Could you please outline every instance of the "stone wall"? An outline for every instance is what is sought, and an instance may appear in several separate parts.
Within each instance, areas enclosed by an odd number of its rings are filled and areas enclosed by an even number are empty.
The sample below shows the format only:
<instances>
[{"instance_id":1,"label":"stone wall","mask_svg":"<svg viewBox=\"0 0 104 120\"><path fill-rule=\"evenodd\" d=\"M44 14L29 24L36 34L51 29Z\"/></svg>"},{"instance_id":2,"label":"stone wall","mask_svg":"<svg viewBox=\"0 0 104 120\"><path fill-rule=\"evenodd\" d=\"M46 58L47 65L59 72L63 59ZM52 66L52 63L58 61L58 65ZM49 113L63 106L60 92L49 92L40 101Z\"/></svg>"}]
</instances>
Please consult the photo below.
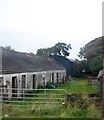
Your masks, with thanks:
<instances>
[{"instance_id":1,"label":"stone wall","mask_svg":"<svg viewBox=\"0 0 104 120\"><path fill-rule=\"evenodd\" d=\"M57 83L57 73L59 74L58 81L58 82L62 82L63 75L65 79L66 74L66 70L53 70L51 71L47 71L37 72L25 73L9 74L0 75L0 79L1 77L3 81L3 86L5 89L7 93L5 93L9 96L7 97L10 98L12 97L12 89L11 90L7 90L8 88L12 88L13 87L13 82L12 84L13 80L13 78L14 76L16 80L17 92L17 97L19 97L22 90L19 89L22 89L23 83L22 79L23 81L23 78L21 77L25 76L24 87L24 88L29 90L33 89L33 75L35 75L35 88L38 88L39 85L43 85L43 82L45 82L45 86L47 83L48 82L52 82L52 73L54 73L54 83ZM44 78L44 81L43 80Z\"/></svg>"}]
</instances>

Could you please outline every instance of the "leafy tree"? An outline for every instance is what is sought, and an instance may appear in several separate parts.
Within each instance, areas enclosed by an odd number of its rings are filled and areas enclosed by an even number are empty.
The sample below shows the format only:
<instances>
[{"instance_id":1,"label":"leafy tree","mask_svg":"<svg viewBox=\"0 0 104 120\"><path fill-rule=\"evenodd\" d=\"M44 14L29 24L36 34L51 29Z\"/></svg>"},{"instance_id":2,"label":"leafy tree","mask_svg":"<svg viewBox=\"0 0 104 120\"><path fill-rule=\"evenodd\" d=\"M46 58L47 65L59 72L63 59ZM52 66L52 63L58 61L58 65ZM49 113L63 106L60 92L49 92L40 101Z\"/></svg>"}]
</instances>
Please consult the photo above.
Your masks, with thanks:
<instances>
[{"instance_id":1,"label":"leafy tree","mask_svg":"<svg viewBox=\"0 0 104 120\"><path fill-rule=\"evenodd\" d=\"M52 48L40 48L39 50L38 48L36 55L40 56L45 55L50 55L52 52Z\"/></svg>"},{"instance_id":2,"label":"leafy tree","mask_svg":"<svg viewBox=\"0 0 104 120\"><path fill-rule=\"evenodd\" d=\"M76 77L80 77L81 73L81 69L80 71L81 65L80 61L76 59L73 66L73 71L72 69L73 73L73 76Z\"/></svg>"},{"instance_id":3,"label":"leafy tree","mask_svg":"<svg viewBox=\"0 0 104 120\"><path fill-rule=\"evenodd\" d=\"M44 53L44 49L41 49L41 48L37 50L37 55L42 56Z\"/></svg>"},{"instance_id":4,"label":"leafy tree","mask_svg":"<svg viewBox=\"0 0 104 120\"><path fill-rule=\"evenodd\" d=\"M80 77L88 73L89 71L88 62L89 61L85 60L80 61L76 59L73 66L73 76L78 77Z\"/></svg>"},{"instance_id":5,"label":"leafy tree","mask_svg":"<svg viewBox=\"0 0 104 120\"><path fill-rule=\"evenodd\" d=\"M32 52L28 53L28 54L32 56L36 55Z\"/></svg>"},{"instance_id":6,"label":"leafy tree","mask_svg":"<svg viewBox=\"0 0 104 120\"><path fill-rule=\"evenodd\" d=\"M87 53L85 51L85 47L81 47L83 48L80 48L80 53L79 51L78 57L80 58L81 62L82 65L80 66L87 65L87 68L85 67L87 69L87 73L91 73L93 75L97 75L99 71L103 68L103 64L102 66L103 60L102 55L98 54L91 55L94 53L92 51L90 56L90 51L88 56L86 55ZM86 64L83 64L83 60L86 60L87 58ZM96 48L91 48L94 49Z\"/></svg>"},{"instance_id":7,"label":"leafy tree","mask_svg":"<svg viewBox=\"0 0 104 120\"><path fill-rule=\"evenodd\" d=\"M85 58L85 50L84 52L85 47L80 47L80 51L78 55L78 57L82 60L86 59Z\"/></svg>"},{"instance_id":8,"label":"leafy tree","mask_svg":"<svg viewBox=\"0 0 104 120\"><path fill-rule=\"evenodd\" d=\"M5 46L4 48L8 50L10 50L14 51L14 49L10 46Z\"/></svg>"},{"instance_id":9,"label":"leafy tree","mask_svg":"<svg viewBox=\"0 0 104 120\"><path fill-rule=\"evenodd\" d=\"M103 68L103 60L102 56L95 56L97 57L93 57L91 60L90 58L89 65L89 70L95 75L97 75L99 71Z\"/></svg>"},{"instance_id":10,"label":"leafy tree","mask_svg":"<svg viewBox=\"0 0 104 120\"><path fill-rule=\"evenodd\" d=\"M62 55L66 57L67 56L69 56L70 52L69 54L69 49L72 49L70 44L66 45L68 44L58 42L58 43L53 46L54 47L46 48L42 48L38 49L36 55L40 55L38 56L44 55L48 55L53 54Z\"/></svg>"}]
</instances>

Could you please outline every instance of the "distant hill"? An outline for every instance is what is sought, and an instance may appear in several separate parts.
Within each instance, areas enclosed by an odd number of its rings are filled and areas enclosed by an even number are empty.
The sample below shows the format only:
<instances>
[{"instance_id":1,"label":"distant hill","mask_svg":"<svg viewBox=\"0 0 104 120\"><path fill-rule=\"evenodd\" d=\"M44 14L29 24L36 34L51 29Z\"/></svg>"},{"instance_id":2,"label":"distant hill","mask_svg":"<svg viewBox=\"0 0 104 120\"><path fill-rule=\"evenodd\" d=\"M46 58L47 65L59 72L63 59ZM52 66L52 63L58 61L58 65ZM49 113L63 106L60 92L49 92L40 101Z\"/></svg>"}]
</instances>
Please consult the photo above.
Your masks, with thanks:
<instances>
[{"instance_id":1,"label":"distant hill","mask_svg":"<svg viewBox=\"0 0 104 120\"><path fill-rule=\"evenodd\" d=\"M100 55L103 55L104 53L104 36L102 37L96 38L90 42L85 45L85 57L89 58L92 57Z\"/></svg>"}]
</instances>

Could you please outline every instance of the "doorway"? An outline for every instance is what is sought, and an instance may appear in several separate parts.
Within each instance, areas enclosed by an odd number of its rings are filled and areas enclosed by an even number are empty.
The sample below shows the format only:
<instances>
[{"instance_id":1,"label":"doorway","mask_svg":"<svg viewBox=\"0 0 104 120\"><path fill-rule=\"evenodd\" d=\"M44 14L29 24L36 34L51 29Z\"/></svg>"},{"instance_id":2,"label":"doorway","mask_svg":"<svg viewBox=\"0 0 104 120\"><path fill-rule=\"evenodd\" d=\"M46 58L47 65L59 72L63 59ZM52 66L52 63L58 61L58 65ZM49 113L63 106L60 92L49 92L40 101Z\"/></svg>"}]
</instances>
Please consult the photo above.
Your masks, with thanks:
<instances>
[{"instance_id":1,"label":"doorway","mask_svg":"<svg viewBox=\"0 0 104 120\"><path fill-rule=\"evenodd\" d=\"M18 85L17 84L17 77L15 76L16 77L12 77L12 97L17 97L17 89Z\"/></svg>"},{"instance_id":2,"label":"doorway","mask_svg":"<svg viewBox=\"0 0 104 120\"><path fill-rule=\"evenodd\" d=\"M36 76L37 75L33 74L33 89L37 88L36 87Z\"/></svg>"},{"instance_id":3,"label":"doorway","mask_svg":"<svg viewBox=\"0 0 104 120\"><path fill-rule=\"evenodd\" d=\"M52 73L52 83L54 83L54 73Z\"/></svg>"},{"instance_id":4,"label":"doorway","mask_svg":"<svg viewBox=\"0 0 104 120\"><path fill-rule=\"evenodd\" d=\"M0 77L0 97L4 96L3 95L4 87L3 82L4 84L4 80L3 77Z\"/></svg>"},{"instance_id":5,"label":"doorway","mask_svg":"<svg viewBox=\"0 0 104 120\"><path fill-rule=\"evenodd\" d=\"M21 88L23 88L24 89L26 85L26 75L22 75Z\"/></svg>"},{"instance_id":6,"label":"doorway","mask_svg":"<svg viewBox=\"0 0 104 120\"><path fill-rule=\"evenodd\" d=\"M59 74L58 73L56 74L57 84L59 83Z\"/></svg>"}]
</instances>

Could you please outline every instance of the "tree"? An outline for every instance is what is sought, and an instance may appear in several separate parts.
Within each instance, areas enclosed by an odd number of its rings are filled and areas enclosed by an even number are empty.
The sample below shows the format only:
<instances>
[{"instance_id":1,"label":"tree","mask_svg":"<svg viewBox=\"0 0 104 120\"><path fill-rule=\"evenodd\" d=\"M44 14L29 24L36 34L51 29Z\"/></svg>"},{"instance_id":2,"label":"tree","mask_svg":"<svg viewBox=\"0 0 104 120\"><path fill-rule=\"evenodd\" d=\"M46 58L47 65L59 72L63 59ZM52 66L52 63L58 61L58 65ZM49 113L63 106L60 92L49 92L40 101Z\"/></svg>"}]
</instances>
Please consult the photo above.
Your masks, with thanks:
<instances>
[{"instance_id":1,"label":"tree","mask_svg":"<svg viewBox=\"0 0 104 120\"><path fill-rule=\"evenodd\" d=\"M36 55L32 52L28 53L28 54L32 56Z\"/></svg>"},{"instance_id":2,"label":"tree","mask_svg":"<svg viewBox=\"0 0 104 120\"><path fill-rule=\"evenodd\" d=\"M103 64L101 63L103 63L103 59L102 56L95 56L97 57L92 57L94 58L90 59L89 64L89 70L95 75L97 75L99 71L103 68Z\"/></svg>"},{"instance_id":3,"label":"tree","mask_svg":"<svg viewBox=\"0 0 104 120\"><path fill-rule=\"evenodd\" d=\"M70 53L67 51L70 49L72 49L70 44L66 45L68 44L62 43L58 42L60 43L55 44L55 52L54 53L65 56L66 57L67 55L68 57Z\"/></svg>"},{"instance_id":4,"label":"tree","mask_svg":"<svg viewBox=\"0 0 104 120\"><path fill-rule=\"evenodd\" d=\"M73 71L73 76L76 77L80 77L81 76L81 72L80 67L81 69L81 64L79 60L76 59L74 63L72 71Z\"/></svg>"},{"instance_id":5,"label":"tree","mask_svg":"<svg viewBox=\"0 0 104 120\"><path fill-rule=\"evenodd\" d=\"M85 47L80 47L80 51L78 55L78 56L81 60L85 59L85 50L84 52Z\"/></svg>"},{"instance_id":6,"label":"tree","mask_svg":"<svg viewBox=\"0 0 104 120\"><path fill-rule=\"evenodd\" d=\"M10 46L5 46L4 48L8 50L10 50L14 51L14 49Z\"/></svg>"},{"instance_id":7,"label":"tree","mask_svg":"<svg viewBox=\"0 0 104 120\"><path fill-rule=\"evenodd\" d=\"M87 60L84 60L80 61L76 59L73 66L73 76L78 77L82 77L80 76L84 75L89 72L89 69Z\"/></svg>"},{"instance_id":8,"label":"tree","mask_svg":"<svg viewBox=\"0 0 104 120\"><path fill-rule=\"evenodd\" d=\"M104 37L98 37L100 38L95 38L97 39L93 40L85 45L84 47L80 48L80 52L79 52L78 56L81 60L82 61L87 59L88 66L89 70L89 74L90 73L93 75L97 75L98 73L102 68L102 61L103 63L102 58L103 56L102 55L103 51L102 50L103 47L102 40L104 41Z\"/></svg>"},{"instance_id":9,"label":"tree","mask_svg":"<svg viewBox=\"0 0 104 120\"><path fill-rule=\"evenodd\" d=\"M40 49L42 48L38 49L36 55L42 56L44 53L44 49Z\"/></svg>"},{"instance_id":10,"label":"tree","mask_svg":"<svg viewBox=\"0 0 104 120\"><path fill-rule=\"evenodd\" d=\"M38 49L36 55L40 55L39 56L43 55L47 55L54 54L61 55L67 57L65 56L69 56L70 52L69 54L69 49L72 49L70 44L66 45L68 44L58 42L58 43L53 46L49 48L42 48Z\"/></svg>"}]
</instances>

